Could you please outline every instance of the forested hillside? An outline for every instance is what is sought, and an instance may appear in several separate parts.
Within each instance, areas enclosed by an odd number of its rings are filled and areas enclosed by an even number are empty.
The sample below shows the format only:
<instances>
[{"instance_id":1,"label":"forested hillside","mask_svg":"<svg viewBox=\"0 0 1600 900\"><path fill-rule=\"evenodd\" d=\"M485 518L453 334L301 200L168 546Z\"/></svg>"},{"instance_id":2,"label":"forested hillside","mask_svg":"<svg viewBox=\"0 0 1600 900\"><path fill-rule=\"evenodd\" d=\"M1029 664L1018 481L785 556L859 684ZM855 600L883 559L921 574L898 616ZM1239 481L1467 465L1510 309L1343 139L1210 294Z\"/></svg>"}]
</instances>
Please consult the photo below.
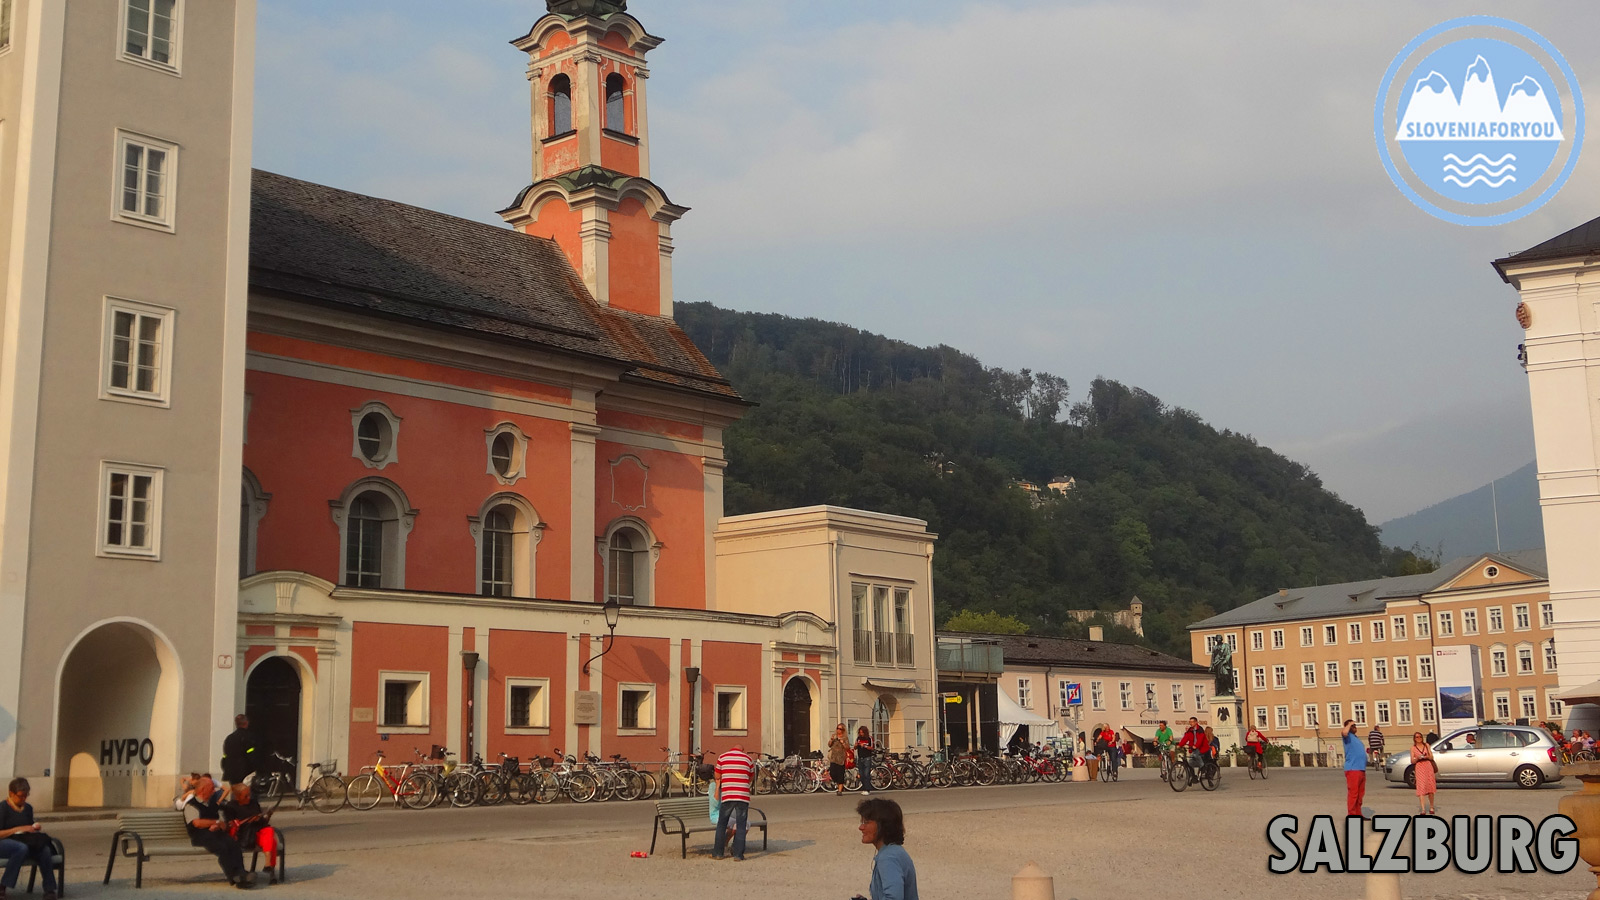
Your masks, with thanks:
<instances>
[{"instance_id":1,"label":"forested hillside","mask_svg":"<svg viewBox=\"0 0 1600 900\"><path fill-rule=\"evenodd\" d=\"M938 621L962 609L1016 616L1037 633L1079 635L1086 626L1067 620L1060 610L1123 607L1134 594L1144 600L1146 636L1155 647L1188 658L1187 624L1283 587L1399 573L1420 563L1407 552L1384 550L1362 513L1326 490L1313 473L1243 435L1214 429L1190 411L1165 405L1147 392L1099 378L1075 401L1064 381L1047 373L994 369L951 347L920 348L831 322L724 310L691 302L675 306L676 320L744 395L760 405L727 431L726 507L728 515L824 503L919 517L940 537L933 562ZM1038 504L1013 483L1022 479L1042 487L1060 475L1075 478L1076 488Z\"/></svg>"}]
</instances>

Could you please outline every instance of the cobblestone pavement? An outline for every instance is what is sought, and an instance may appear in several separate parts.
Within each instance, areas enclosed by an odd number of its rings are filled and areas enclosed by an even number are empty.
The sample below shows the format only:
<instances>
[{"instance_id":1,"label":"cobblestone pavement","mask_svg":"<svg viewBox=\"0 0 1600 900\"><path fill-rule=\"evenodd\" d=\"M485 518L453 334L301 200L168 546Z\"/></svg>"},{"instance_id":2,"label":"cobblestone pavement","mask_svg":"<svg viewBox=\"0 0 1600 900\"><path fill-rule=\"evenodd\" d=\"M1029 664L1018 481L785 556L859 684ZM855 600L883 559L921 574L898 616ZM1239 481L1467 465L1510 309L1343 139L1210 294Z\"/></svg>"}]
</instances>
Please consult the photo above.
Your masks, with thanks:
<instances>
[{"instance_id":1,"label":"cobblestone pavement","mask_svg":"<svg viewBox=\"0 0 1600 900\"><path fill-rule=\"evenodd\" d=\"M277 898L413 898L454 897L663 900L752 897L762 900L840 900L866 891L872 851L859 843L854 796L817 795L756 798L773 823L770 848L762 853L757 837L745 862L711 860L709 833L692 837L688 859L680 859L676 839L662 838L652 858L632 859L629 852L648 848L652 809L647 802L451 810L279 814L291 848L290 884L259 888L257 894ZM889 792L907 809L907 848L915 861L924 898L1008 899L1010 876L1032 860L1056 877L1057 900L1126 900L1177 896L1349 900L1363 895L1363 875L1274 875L1267 874L1266 822L1278 813L1343 815L1343 776L1336 770L1274 771L1269 782L1245 781L1237 770L1225 770L1222 789L1174 794L1149 771L1139 770L1120 782ZM69 897L144 898L240 897L223 886L215 864L203 859L159 859L147 864L144 890L132 889L133 866L120 860L111 886L101 887L111 821L56 822L40 817L69 848ZM1406 898L1577 898L1596 885L1583 863L1565 875L1438 874L1401 876ZM1505 787L1448 788L1439 797L1443 814L1521 814L1536 821L1554 813L1558 799L1578 786L1573 779L1534 792ZM1414 812L1415 794L1387 786L1372 774L1366 802L1381 814Z\"/></svg>"}]
</instances>

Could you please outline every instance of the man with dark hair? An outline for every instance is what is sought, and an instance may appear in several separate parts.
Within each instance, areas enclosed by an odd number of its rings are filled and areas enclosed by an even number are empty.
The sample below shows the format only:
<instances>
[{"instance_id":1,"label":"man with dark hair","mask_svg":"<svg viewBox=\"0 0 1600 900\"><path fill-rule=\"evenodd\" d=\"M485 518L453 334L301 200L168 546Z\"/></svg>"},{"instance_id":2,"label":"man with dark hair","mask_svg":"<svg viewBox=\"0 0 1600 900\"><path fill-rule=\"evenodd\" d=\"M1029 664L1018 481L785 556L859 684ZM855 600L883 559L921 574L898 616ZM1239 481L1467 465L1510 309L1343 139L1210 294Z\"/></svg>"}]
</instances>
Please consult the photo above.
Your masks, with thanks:
<instances>
[{"instance_id":1,"label":"man with dark hair","mask_svg":"<svg viewBox=\"0 0 1600 900\"><path fill-rule=\"evenodd\" d=\"M241 783L256 770L256 738L249 728L249 718L241 713L235 717L236 729L224 740L221 764L223 779L230 785Z\"/></svg>"},{"instance_id":2,"label":"man with dark hair","mask_svg":"<svg viewBox=\"0 0 1600 900\"><path fill-rule=\"evenodd\" d=\"M902 810L895 801L884 798L870 798L859 803L856 810L861 820L859 827L862 843L873 845L876 849L869 889L870 900L919 900L915 868L904 847L905 830ZM868 900L857 895L853 900Z\"/></svg>"},{"instance_id":3,"label":"man with dark hair","mask_svg":"<svg viewBox=\"0 0 1600 900\"><path fill-rule=\"evenodd\" d=\"M26 801L32 789L27 779L18 777L9 782L7 799L0 801L0 862L4 862L4 875L0 879L0 900L4 900L7 890L15 886L22 866L31 859L35 864L43 880L44 900L55 900L57 887L53 849L34 818L33 807Z\"/></svg>"},{"instance_id":4,"label":"man with dark hair","mask_svg":"<svg viewBox=\"0 0 1600 900\"><path fill-rule=\"evenodd\" d=\"M229 883L239 888L249 888L254 885L243 863L241 846L227 833L218 802L218 788L210 777L202 775L194 786L194 793L185 806L183 813L191 844L206 850L217 857Z\"/></svg>"},{"instance_id":5,"label":"man with dark hair","mask_svg":"<svg viewBox=\"0 0 1600 900\"><path fill-rule=\"evenodd\" d=\"M1385 737L1377 725L1376 724L1368 735L1368 743L1369 759L1374 763L1381 766L1384 755Z\"/></svg>"}]
</instances>

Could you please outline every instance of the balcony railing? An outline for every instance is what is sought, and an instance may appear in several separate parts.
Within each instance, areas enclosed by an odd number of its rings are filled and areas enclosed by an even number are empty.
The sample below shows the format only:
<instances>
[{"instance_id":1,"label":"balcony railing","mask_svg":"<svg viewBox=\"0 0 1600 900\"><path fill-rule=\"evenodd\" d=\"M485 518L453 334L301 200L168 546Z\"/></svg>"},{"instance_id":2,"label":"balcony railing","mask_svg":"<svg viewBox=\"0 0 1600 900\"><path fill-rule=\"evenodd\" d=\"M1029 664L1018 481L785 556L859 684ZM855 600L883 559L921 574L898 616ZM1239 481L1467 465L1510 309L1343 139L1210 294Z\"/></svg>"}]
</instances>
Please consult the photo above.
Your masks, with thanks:
<instances>
[{"instance_id":1,"label":"balcony railing","mask_svg":"<svg viewBox=\"0 0 1600 900\"><path fill-rule=\"evenodd\" d=\"M908 667L915 665L915 635L889 632L854 631L853 637L854 661L859 664Z\"/></svg>"},{"instance_id":2,"label":"balcony railing","mask_svg":"<svg viewBox=\"0 0 1600 900\"><path fill-rule=\"evenodd\" d=\"M997 641L951 638L941 638L937 641L936 662L939 672L948 673L998 674L1004 670L1003 650Z\"/></svg>"}]
</instances>

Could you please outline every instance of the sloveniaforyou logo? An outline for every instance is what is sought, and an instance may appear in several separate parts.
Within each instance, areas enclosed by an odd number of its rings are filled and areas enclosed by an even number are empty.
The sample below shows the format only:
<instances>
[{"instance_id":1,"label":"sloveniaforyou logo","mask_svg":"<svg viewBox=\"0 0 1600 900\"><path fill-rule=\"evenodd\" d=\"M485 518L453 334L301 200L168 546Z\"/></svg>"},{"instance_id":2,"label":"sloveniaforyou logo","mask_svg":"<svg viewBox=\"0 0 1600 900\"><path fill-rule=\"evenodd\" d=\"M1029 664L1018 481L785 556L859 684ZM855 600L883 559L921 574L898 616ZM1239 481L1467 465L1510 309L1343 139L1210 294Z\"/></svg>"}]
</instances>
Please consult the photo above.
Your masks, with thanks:
<instances>
[{"instance_id":1,"label":"sloveniaforyou logo","mask_svg":"<svg viewBox=\"0 0 1600 900\"><path fill-rule=\"evenodd\" d=\"M1398 189L1421 209L1441 219L1461 225L1497 225L1520 218L1542 206L1561 188L1574 168L1584 136L1584 109L1579 85L1568 63L1544 37L1522 25L1497 17L1473 16L1449 20L1415 37L1394 59L1380 84L1374 116L1375 135L1383 165Z\"/></svg>"}]
</instances>

